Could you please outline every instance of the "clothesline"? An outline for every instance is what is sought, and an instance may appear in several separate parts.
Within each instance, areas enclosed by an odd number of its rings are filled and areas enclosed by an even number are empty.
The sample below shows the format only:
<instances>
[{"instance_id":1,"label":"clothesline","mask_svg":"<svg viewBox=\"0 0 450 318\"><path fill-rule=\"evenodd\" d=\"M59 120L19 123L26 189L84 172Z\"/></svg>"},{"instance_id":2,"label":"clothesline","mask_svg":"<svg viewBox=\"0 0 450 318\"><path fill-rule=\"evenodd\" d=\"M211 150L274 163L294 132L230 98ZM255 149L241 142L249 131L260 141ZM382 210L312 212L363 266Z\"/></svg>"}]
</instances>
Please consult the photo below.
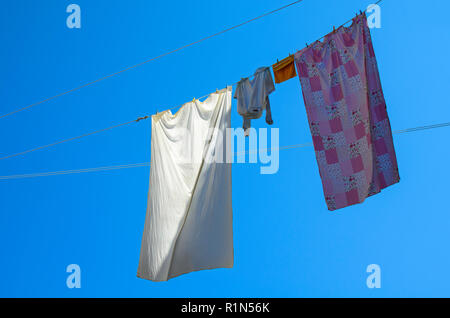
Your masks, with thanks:
<instances>
[{"instance_id":1,"label":"clothesline","mask_svg":"<svg viewBox=\"0 0 450 318\"><path fill-rule=\"evenodd\" d=\"M5 156L0 158L0 160L3 160L22 155L39 150L40 150L53 146L78 139L89 136L106 131L133 123L135 123L148 118L148 116L144 116L134 120L112 126L87 133L74 137L69 138L55 142L45 145L30 149L17 153Z\"/></svg>"},{"instance_id":2,"label":"clothesline","mask_svg":"<svg viewBox=\"0 0 450 318\"><path fill-rule=\"evenodd\" d=\"M60 175L76 174L83 173L94 172L107 171L150 166L150 162L142 162L144 163L139 163L119 165L115 165L98 167L81 169L68 170L48 172L21 174L12 175L4 176L0 176L0 180L4 180L17 179L38 177ZM302 144L296 144L278 147L279 148L269 148L254 150L249 150L242 152L238 152L234 155L237 156L256 152L260 152L270 150L285 150L303 148L307 147L311 147L314 145L311 143L304 143ZM425 126L416 127L400 130L394 131L393 134L397 135L401 134L414 132L446 127L450 127L450 122L438 124Z\"/></svg>"},{"instance_id":3,"label":"clothesline","mask_svg":"<svg viewBox=\"0 0 450 318\"><path fill-rule=\"evenodd\" d=\"M0 161L3 160L15 157L54 146L60 144L79 139L119 127L127 125L141 121L151 117L147 114L146 116L140 117L134 120L129 121L111 126L106 128L100 129L92 132L69 138L65 139L45 145L33 148L6 156L0 157ZM267 15L281 10L287 7L302 1L297 1L290 4L266 14ZM173 107L165 110L165 111L172 110L182 107L185 103ZM337 29L341 28L346 24L352 21L351 19L340 25ZM207 94L196 99L198 100L203 99L211 94ZM325 35L313 42L314 43L319 41L328 35ZM229 85L232 86L237 85L239 81ZM374 4L378 4L384 0L379 0ZM9 114L4 115L0 117L0 118L8 116ZM242 25L248 23L248 21L241 24ZM255 18L256 19L261 18L262 16ZM250 75L246 77L250 77Z\"/></svg>"},{"instance_id":4,"label":"clothesline","mask_svg":"<svg viewBox=\"0 0 450 318\"><path fill-rule=\"evenodd\" d=\"M326 36L331 33L327 33L310 44L306 43L307 46L312 45L315 43L320 41L326 37ZM340 29L348 23L353 21L353 18L351 18L336 28L334 29L336 30ZM168 109L166 110L172 110L180 107L184 105L185 104L182 104ZM383 1L384 0L378 0L377 2L372 5L377 5ZM208 96L210 95L208 94L198 98L199 100ZM240 82L238 81L234 83L229 86L235 86ZM245 77L250 77L253 75L251 74L247 76ZM364 12L367 12L367 10L364 10ZM360 12L362 12L361 10Z\"/></svg>"},{"instance_id":5,"label":"clothesline","mask_svg":"<svg viewBox=\"0 0 450 318\"><path fill-rule=\"evenodd\" d=\"M241 23L231 27L225 29L221 31L185 45L157 56L144 61L121 70L98 79L84 84L75 88L69 90L32 104L15 110L0 116L0 119L20 112L44 103L57 98L71 93L104 80L115 76L125 72L132 69L139 67L161 58L172 54L194 45L198 44L207 40L243 26L247 24L255 21L278 12L299 3L304 0L298 0L281 7Z\"/></svg>"}]
</instances>

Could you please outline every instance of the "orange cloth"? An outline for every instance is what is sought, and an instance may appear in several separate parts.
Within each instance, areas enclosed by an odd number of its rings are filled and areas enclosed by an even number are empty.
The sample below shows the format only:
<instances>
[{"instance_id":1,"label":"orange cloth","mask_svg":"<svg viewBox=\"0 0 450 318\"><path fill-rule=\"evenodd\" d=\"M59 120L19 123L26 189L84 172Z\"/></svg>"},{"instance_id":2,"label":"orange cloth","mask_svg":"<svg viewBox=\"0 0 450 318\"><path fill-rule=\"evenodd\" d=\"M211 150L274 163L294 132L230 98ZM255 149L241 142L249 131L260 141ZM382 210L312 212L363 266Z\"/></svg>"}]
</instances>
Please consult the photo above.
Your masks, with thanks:
<instances>
[{"instance_id":1,"label":"orange cloth","mask_svg":"<svg viewBox=\"0 0 450 318\"><path fill-rule=\"evenodd\" d=\"M297 76L294 63L294 57L295 56L291 55L290 56L277 63L272 66L275 78L275 83L279 84L290 79Z\"/></svg>"}]
</instances>

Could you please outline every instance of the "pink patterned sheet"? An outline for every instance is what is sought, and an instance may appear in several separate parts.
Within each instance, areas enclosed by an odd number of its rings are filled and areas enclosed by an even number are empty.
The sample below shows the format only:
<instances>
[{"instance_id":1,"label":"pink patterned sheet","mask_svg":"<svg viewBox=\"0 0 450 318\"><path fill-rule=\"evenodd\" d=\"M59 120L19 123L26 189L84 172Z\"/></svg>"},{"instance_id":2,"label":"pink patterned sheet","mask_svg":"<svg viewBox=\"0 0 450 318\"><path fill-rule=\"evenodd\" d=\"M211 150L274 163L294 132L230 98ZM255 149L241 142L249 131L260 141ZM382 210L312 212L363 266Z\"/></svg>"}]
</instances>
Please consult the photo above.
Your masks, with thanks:
<instances>
[{"instance_id":1,"label":"pink patterned sheet","mask_svg":"<svg viewBox=\"0 0 450 318\"><path fill-rule=\"evenodd\" d=\"M327 206L331 211L363 202L366 198L399 181L399 174L391 129L379 76L377 64L365 13L354 18L351 27L342 27L325 37L324 42L317 42L296 53L295 58L313 140Z\"/></svg>"}]
</instances>

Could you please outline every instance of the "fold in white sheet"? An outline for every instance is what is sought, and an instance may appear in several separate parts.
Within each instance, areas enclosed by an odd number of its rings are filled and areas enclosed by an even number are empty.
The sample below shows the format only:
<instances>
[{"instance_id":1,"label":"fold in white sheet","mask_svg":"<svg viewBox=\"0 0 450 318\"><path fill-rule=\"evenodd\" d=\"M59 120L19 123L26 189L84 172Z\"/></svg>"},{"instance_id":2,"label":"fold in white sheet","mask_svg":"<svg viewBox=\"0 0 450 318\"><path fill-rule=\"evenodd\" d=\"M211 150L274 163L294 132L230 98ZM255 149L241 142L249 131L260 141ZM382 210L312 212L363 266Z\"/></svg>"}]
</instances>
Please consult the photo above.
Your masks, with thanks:
<instances>
[{"instance_id":1,"label":"fold in white sheet","mask_svg":"<svg viewBox=\"0 0 450 318\"><path fill-rule=\"evenodd\" d=\"M156 281L164 281L182 274L205 269L222 268L231 268L233 264L233 251L231 185L231 152L226 131L230 126L231 95L232 87L212 94L203 102L198 100L185 104L174 116L169 110L152 116L151 155L151 168L147 210L137 277ZM218 154L223 154L223 160L211 160Z\"/></svg>"}]
</instances>

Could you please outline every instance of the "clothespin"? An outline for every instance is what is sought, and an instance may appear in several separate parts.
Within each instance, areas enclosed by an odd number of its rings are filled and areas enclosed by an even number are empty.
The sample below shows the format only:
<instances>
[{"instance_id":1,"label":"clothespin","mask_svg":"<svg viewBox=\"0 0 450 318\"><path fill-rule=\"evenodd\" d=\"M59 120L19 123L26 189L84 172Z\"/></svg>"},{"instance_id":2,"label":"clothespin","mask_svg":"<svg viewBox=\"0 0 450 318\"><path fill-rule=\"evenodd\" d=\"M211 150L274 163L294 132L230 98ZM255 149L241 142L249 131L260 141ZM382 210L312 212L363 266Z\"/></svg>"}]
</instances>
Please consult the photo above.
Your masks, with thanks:
<instances>
[{"instance_id":1,"label":"clothespin","mask_svg":"<svg viewBox=\"0 0 450 318\"><path fill-rule=\"evenodd\" d=\"M333 33L337 32L336 31L335 26L333 26Z\"/></svg>"},{"instance_id":2,"label":"clothespin","mask_svg":"<svg viewBox=\"0 0 450 318\"><path fill-rule=\"evenodd\" d=\"M308 42L307 44L306 42L306 47L309 48Z\"/></svg>"},{"instance_id":3,"label":"clothespin","mask_svg":"<svg viewBox=\"0 0 450 318\"><path fill-rule=\"evenodd\" d=\"M196 100L195 96L192 101L193 102L197 101Z\"/></svg>"},{"instance_id":4,"label":"clothespin","mask_svg":"<svg viewBox=\"0 0 450 318\"><path fill-rule=\"evenodd\" d=\"M146 116L142 117L138 117L140 118L136 119L136 122L138 122L142 120L148 119L149 117L150 116Z\"/></svg>"},{"instance_id":5,"label":"clothespin","mask_svg":"<svg viewBox=\"0 0 450 318\"><path fill-rule=\"evenodd\" d=\"M360 9L360 14L362 14L362 11Z\"/></svg>"}]
</instances>

